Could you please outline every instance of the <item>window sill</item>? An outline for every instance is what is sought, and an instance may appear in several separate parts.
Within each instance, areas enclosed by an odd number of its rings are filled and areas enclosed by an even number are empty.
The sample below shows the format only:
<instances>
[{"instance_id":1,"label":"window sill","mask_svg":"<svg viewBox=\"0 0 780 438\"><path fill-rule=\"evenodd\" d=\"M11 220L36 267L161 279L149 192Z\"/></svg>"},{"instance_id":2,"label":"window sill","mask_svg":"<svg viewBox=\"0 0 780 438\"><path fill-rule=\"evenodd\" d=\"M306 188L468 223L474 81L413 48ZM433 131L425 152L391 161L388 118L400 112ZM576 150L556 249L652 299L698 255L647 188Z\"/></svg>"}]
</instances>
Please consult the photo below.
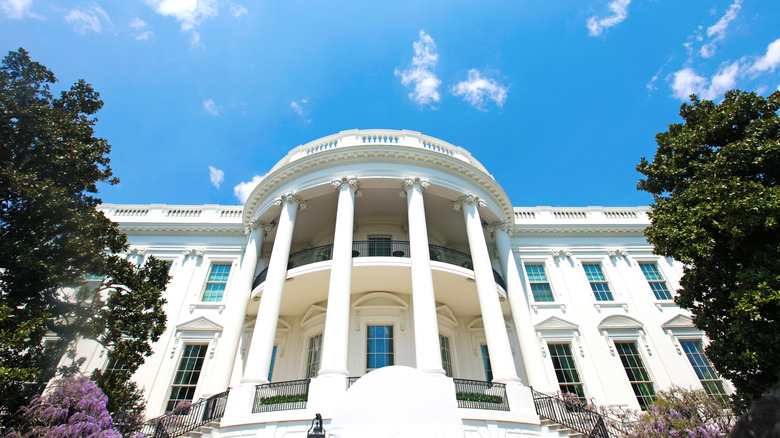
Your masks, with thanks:
<instances>
[{"instance_id":1,"label":"window sill","mask_svg":"<svg viewBox=\"0 0 780 438\"><path fill-rule=\"evenodd\" d=\"M595 303L594 302L594 307L599 313L603 309L613 309L622 308L626 312L628 312L628 307L627 303L622 302L606 301L600 301Z\"/></svg>"},{"instance_id":2,"label":"window sill","mask_svg":"<svg viewBox=\"0 0 780 438\"><path fill-rule=\"evenodd\" d=\"M225 307L225 303L221 302L199 302L190 304L190 313L194 312L195 309L217 309L220 314L224 311Z\"/></svg>"},{"instance_id":3,"label":"window sill","mask_svg":"<svg viewBox=\"0 0 780 438\"><path fill-rule=\"evenodd\" d=\"M538 314L539 309L552 309L559 308L564 314L566 311L566 306L564 303L548 302L535 302L530 305L533 311Z\"/></svg>"},{"instance_id":4,"label":"window sill","mask_svg":"<svg viewBox=\"0 0 780 438\"><path fill-rule=\"evenodd\" d=\"M672 300L656 300L655 305L656 307L659 311L663 311L664 308L668 308L677 307L677 304Z\"/></svg>"}]
</instances>

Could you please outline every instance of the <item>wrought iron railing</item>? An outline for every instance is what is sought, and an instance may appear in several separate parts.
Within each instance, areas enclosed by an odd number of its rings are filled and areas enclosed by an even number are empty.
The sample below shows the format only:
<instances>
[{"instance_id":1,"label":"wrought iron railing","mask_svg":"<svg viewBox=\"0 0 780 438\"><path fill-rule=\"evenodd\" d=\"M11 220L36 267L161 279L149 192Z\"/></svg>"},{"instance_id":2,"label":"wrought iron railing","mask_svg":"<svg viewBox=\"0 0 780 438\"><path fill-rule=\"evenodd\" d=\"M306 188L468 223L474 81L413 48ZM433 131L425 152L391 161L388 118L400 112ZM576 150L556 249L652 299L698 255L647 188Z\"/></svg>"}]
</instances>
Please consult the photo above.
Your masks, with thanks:
<instances>
[{"instance_id":1,"label":"wrought iron railing","mask_svg":"<svg viewBox=\"0 0 780 438\"><path fill-rule=\"evenodd\" d=\"M254 413L298 409L305 409L308 397L310 379L280 382L257 385L252 412Z\"/></svg>"},{"instance_id":2,"label":"wrought iron railing","mask_svg":"<svg viewBox=\"0 0 780 438\"><path fill-rule=\"evenodd\" d=\"M457 403L459 408L483 409L509 411L509 406L507 398L505 385L501 383L473 380L454 378Z\"/></svg>"},{"instance_id":3,"label":"wrought iron railing","mask_svg":"<svg viewBox=\"0 0 780 438\"><path fill-rule=\"evenodd\" d=\"M370 240L368 241L354 241L352 247L352 257L395 257L410 258L409 241L385 240ZM333 244L329 244L311 248L291 254L288 260L288 269L294 268L318 262L332 259ZM453 249L435 245L429 245L430 260L437 261L462 267L468 269L473 269L473 263L470 255ZM267 273L267 267L255 277L252 288L255 288L265 281ZM506 286L503 277L494 269L493 273L495 282L506 291Z\"/></svg>"},{"instance_id":4,"label":"wrought iron railing","mask_svg":"<svg viewBox=\"0 0 780 438\"><path fill-rule=\"evenodd\" d=\"M588 409L575 401L569 401L563 400L557 397L541 393L532 389L534 403L538 415L593 438L610 438L604 419L601 415Z\"/></svg>"},{"instance_id":5,"label":"wrought iron railing","mask_svg":"<svg viewBox=\"0 0 780 438\"><path fill-rule=\"evenodd\" d=\"M201 399L191 404L177 407L172 411L161 416L148 421L142 424L139 433L145 437L154 438L171 438L180 436L199 427L221 418L224 414L228 394L229 390L222 393L214 395L210 397Z\"/></svg>"}]
</instances>

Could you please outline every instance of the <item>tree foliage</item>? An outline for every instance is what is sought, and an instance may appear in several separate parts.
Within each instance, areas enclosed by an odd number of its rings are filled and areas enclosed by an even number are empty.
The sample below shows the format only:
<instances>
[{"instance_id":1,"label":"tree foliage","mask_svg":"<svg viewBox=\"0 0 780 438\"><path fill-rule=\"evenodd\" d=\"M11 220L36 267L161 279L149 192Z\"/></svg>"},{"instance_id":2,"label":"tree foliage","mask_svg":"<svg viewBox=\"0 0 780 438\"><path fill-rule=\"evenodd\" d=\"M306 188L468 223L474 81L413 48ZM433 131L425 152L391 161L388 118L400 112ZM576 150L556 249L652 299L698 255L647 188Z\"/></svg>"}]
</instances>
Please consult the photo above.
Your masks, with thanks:
<instances>
[{"instance_id":1,"label":"tree foliage","mask_svg":"<svg viewBox=\"0 0 780 438\"><path fill-rule=\"evenodd\" d=\"M656 136L658 150L652 162L642 159L636 169L647 177L639 182L638 188L653 194L652 224L645 232L658 254L672 257L684 264L684 273L675 303L692 311L695 325L705 332L711 341L706 353L721 374L732 381L737 390L734 400L737 408L743 409L768 389L780 384L780 320L780 158L780 91L766 97L735 90L726 93L723 101L718 104L692 96L690 104L683 104L680 111L684 123L669 125L669 130Z\"/></svg>"},{"instance_id":2,"label":"tree foliage","mask_svg":"<svg viewBox=\"0 0 780 438\"><path fill-rule=\"evenodd\" d=\"M0 334L3 340L0 350L0 426L14 420L13 414L53 376L59 359L78 337L93 338L107 348L109 360L122 364L132 374L151 352L149 343L159 338L165 327L162 292L168 280L166 264L151 258L140 268L121 256L127 249L126 236L96 208L101 201L96 197L99 183L116 184L107 158L111 148L106 140L94 136L95 115L103 104L91 86L82 80L56 96L51 88L56 82L54 74L41 64L32 61L26 51L19 49L4 58L0 67L0 246ZM43 345L44 334L54 341ZM103 281L85 281L90 275Z\"/></svg>"}]
</instances>

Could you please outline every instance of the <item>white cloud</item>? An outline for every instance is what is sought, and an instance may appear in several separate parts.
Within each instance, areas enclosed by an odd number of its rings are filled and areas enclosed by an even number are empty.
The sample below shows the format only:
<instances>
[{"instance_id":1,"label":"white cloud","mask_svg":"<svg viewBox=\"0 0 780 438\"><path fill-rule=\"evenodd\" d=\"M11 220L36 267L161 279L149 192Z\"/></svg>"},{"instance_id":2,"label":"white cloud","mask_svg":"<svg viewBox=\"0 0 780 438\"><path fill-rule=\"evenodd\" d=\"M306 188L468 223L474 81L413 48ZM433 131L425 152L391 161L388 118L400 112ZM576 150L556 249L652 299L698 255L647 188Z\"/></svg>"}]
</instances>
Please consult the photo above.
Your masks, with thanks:
<instances>
[{"instance_id":1,"label":"white cloud","mask_svg":"<svg viewBox=\"0 0 780 438\"><path fill-rule=\"evenodd\" d=\"M725 37L725 33L730 22L736 18L742 4L742 0L735 0L730 6L726 13L721 17L717 23L708 28L706 34L711 39L707 43L703 45L700 52L703 58L711 58L715 53L716 43Z\"/></svg>"},{"instance_id":2,"label":"white cloud","mask_svg":"<svg viewBox=\"0 0 780 438\"><path fill-rule=\"evenodd\" d=\"M606 30L624 21L627 17L629 3L630 5L631 0L614 0L607 4L612 13L611 15L601 18L594 16L590 17L587 22L587 27L591 36L599 36Z\"/></svg>"},{"instance_id":3,"label":"white cloud","mask_svg":"<svg viewBox=\"0 0 780 438\"><path fill-rule=\"evenodd\" d=\"M65 18L68 23L72 24L75 31L83 35L88 31L100 33L102 29L101 23L101 19L109 23L110 24L112 22L104 10L97 6L95 6L90 9L84 9L80 10L76 9L69 11Z\"/></svg>"},{"instance_id":4,"label":"white cloud","mask_svg":"<svg viewBox=\"0 0 780 438\"><path fill-rule=\"evenodd\" d=\"M291 109L302 118L305 123L311 122L308 111L303 107L307 103L307 99L302 99L298 102L294 101L291 101L290 106Z\"/></svg>"},{"instance_id":5,"label":"white cloud","mask_svg":"<svg viewBox=\"0 0 780 438\"><path fill-rule=\"evenodd\" d=\"M0 0L0 8L7 17L13 19L22 19L27 16L39 17L31 13L30 10L32 6L32 0Z\"/></svg>"},{"instance_id":6,"label":"white cloud","mask_svg":"<svg viewBox=\"0 0 780 438\"><path fill-rule=\"evenodd\" d=\"M172 17L181 23L182 30L190 30L202 23L206 19L218 15L218 4L217 0L146 0L146 3L154 9L160 15Z\"/></svg>"},{"instance_id":7,"label":"white cloud","mask_svg":"<svg viewBox=\"0 0 780 438\"><path fill-rule=\"evenodd\" d=\"M235 186L234 187L234 194L237 198L243 205L247 200L253 189L259 184L262 179L259 175L255 175L251 181L246 182L242 182Z\"/></svg>"},{"instance_id":8,"label":"white cloud","mask_svg":"<svg viewBox=\"0 0 780 438\"><path fill-rule=\"evenodd\" d=\"M769 70L773 72L778 65L780 65L780 37L768 45L766 54L755 61L755 63L751 66L750 70L754 72L761 72Z\"/></svg>"},{"instance_id":9,"label":"white cloud","mask_svg":"<svg viewBox=\"0 0 780 438\"><path fill-rule=\"evenodd\" d=\"M232 15L237 18L244 14L248 13L248 12L247 8L240 4L239 4L231 2L229 4L229 8Z\"/></svg>"},{"instance_id":10,"label":"white cloud","mask_svg":"<svg viewBox=\"0 0 780 438\"><path fill-rule=\"evenodd\" d=\"M441 82L432 70L438 61L438 56L434 40L421 29L419 35L420 39L413 44L415 54L413 58L411 67L403 71L395 70L395 76L401 76L401 81L404 86L414 85L414 91L408 95L414 101L421 106L426 105L434 107L434 104L440 101L440 94L438 90Z\"/></svg>"},{"instance_id":11,"label":"white cloud","mask_svg":"<svg viewBox=\"0 0 780 438\"><path fill-rule=\"evenodd\" d=\"M200 34L196 31L192 30L194 31L191 31L190 40L190 48L194 48L199 46L200 44Z\"/></svg>"},{"instance_id":12,"label":"white cloud","mask_svg":"<svg viewBox=\"0 0 780 438\"><path fill-rule=\"evenodd\" d=\"M213 100L214 99L205 99L202 104L204 111L213 116L220 116L219 109Z\"/></svg>"},{"instance_id":13,"label":"white cloud","mask_svg":"<svg viewBox=\"0 0 780 438\"><path fill-rule=\"evenodd\" d=\"M722 66L711 79L700 76L691 68L685 68L674 73L674 79L672 85L673 96L681 100L688 100L689 95L694 94L701 98L711 100L715 99L722 95L727 91L734 88L736 84L736 80L742 71L738 61L734 63Z\"/></svg>"},{"instance_id":14,"label":"white cloud","mask_svg":"<svg viewBox=\"0 0 780 438\"><path fill-rule=\"evenodd\" d=\"M212 166L208 166L210 179L211 183L219 190L221 184L224 180L224 172Z\"/></svg>"},{"instance_id":15,"label":"white cloud","mask_svg":"<svg viewBox=\"0 0 780 438\"><path fill-rule=\"evenodd\" d=\"M149 31L146 31L136 36L135 40L140 40L144 41L149 39L150 37L154 35L153 32Z\"/></svg>"},{"instance_id":16,"label":"white cloud","mask_svg":"<svg viewBox=\"0 0 780 438\"><path fill-rule=\"evenodd\" d=\"M468 71L468 79L457 84L452 89L453 95L461 97L467 102L476 108L482 111L486 111L486 105L489 101L493 101L499 108L503 106L508 93L508 88L500 84L493 79L484 77L475 68Z\"/></svg>"},{"instance_id":17,"label":"white cloud","mask_svg":"<svg viewBox=\"0 0 780 438\"><path fill-rule=\"evenodd\" d=\"M129 24L130 27L134 29L139 29L143 28L148 24L138 17L134 17Z\"/></svg>"}]
</instances>

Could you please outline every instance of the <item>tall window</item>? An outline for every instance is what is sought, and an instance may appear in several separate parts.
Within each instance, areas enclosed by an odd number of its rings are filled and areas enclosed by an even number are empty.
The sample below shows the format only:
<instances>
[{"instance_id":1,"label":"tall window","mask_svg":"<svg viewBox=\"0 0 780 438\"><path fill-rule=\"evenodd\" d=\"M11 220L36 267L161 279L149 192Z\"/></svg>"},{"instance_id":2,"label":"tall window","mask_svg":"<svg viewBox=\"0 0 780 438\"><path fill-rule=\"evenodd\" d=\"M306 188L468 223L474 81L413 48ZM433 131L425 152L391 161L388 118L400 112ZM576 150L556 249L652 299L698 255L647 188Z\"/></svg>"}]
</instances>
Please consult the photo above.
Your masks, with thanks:
<instances>
[{"instance_id":1,"label":"tall window","mask_svg":"<svg viewBox=\"0 0 780 438\"><path fill-rule=\"evenodd\" d=\"M393 325L369 325L367 328L367 353L366 370L367 372L375 369L394 365Z\"/></svg>"},{"instance_id":2,"label":"tall window","mask_svg":"<svg viewBox=\"0 0 780 438\"><path fill-rule=\"evenodd\" d=\"M533 296L535 302L550 302L555 300L547 277L545 272L544 265L540 264L531 264L525 265L525 269Z\"/></svg>"},{"instance_id":3,"label":"tall window","mask_svg":"<svg viewBox=\"0 0 780 438\"><path fill-rule=\"evenodd\" d=\"M272 351L272 355L269 370L268 377L267 381L271 382L272 377L275 363L275 360L277 352L277 347L275 344Z\"/></svg>"},{"instance_id":4,"label":"tall window","mask_svg":"<svg viewBox=\"0 0 780 438\"><path fill-rule=\"evenodd\" d=\"M619 355L633 390L642 409L646 409L655 399L654 385L648 373L645 368L636 346L636 342L615 342L615 346Z\"/></svg>"},{"instance_id":5,"label":"tall window","mask_svg":"<svg viewBox=\"0 0 780 438\"><path fill-rule=\"evenodd\" d=\"M180 403L185 402L189 402L193 400L199 378L207 349L207 345L186 345L173 381L169 398L166 407L166 411L171 411Z\"/></svg>"},{"instance_id":6,"label":"tall window","mask_svg":"<svg viewBox=\"0 0 780 438\"><path fill-rule=\"evenodd\" d=\"M231 264L212 264L206 283L202 301L205 302L221 302L226 286L231 268Z\"/></svg>"},{"instance_id":7,"label":"tall window","mask_svg":"<svg viewBox=\"0 0 780 438\"><path fill-rule=\"evenodd\" d=\"M309 339L309 345L307 363L307 377L310 378L316 377L320 367L322 347L322 333L318 334Z\"/></svg>"},{"instance_id":8,"label":"tall window","mask_svg":"<svg viewBox=\"0 0 780 438\"><path fill-rule=\"evenodd\" d=\"M108 373L109 372L124 372L128 371L127 364L123 361L115 359L110 359L105 368L104 372Z\"/></svg>"},{"instance_id":9,"label":"tall window","mask_svg":"<svg viewBox=\"0 0 780 438\"><path fill-rule=\"evenodd\" d=\"M485 373L486 381L491 382L493 379L492 367L491 364L487 345L483 344L480 346L481 350L483 362L483 366Z\"/></svg>"},{"instance_id":10,"label":"tall window","mask_svg":"<svg viewBox=\"0 0 780 438\"><path fill-rule=\"evenodd\" d=\"M387 236L368 236L369 244L369 256L391 256L391 237Z\"/></svg>"},{"instance_id":11,"label":"tall window","mask_svg":"<svg viewBox=\"0 0 780 438\"><path fill-rule=\"evenodd\" d=\"M583 264L583 267L592 290L597 301L613 301L613 296L608 283L604 275L600 264Z\"/></svg>"},{"instance_id":12,"label":"tall window","mask_svg":"<svg viewBox=\"0 0 780 438\"><path fill-rule=\"evenodd\" d=\"M640 266L643 273L657 300L671 300L672 296L667 285L667 284L661 275L656 264L654 263L640 263Z\"/></svg>"},{"instance_id":13,"label":"tall window","mask_svg":"<svg viewBox=\"0 0 780 438\"><path fill-rule=\"evenodd\" d=\"M700 342L698 341L681 341L680 343L696 373L701 383L705 390L709 395L721 400L725 400L727 396L722 382L716 373L710 362L704 354Z\"/></svg>"},{"instance_id":14,"label":"tall window","mask_svg":"<svg viewBox=\"0 0 780 438\"><path fill-rule=\"evenodd\" d=\"M570 393L576 395L579 399L584 400L585 396L582 383L575 364L569 344L549 344L548 346L556 375L559 383L560 389L562 393Z\"/></svg>"},{"instance_id":15,"label":"tall window","mask_svg":"<svg viewBox=\"0 0 780 438\"><path fill-rule=\"evenodd\" d=\"M449 338L443 335L439 335L441 356L442 364L444 370L447 377L453 377L452 361Z\"/></svg>"}]
</instances>

